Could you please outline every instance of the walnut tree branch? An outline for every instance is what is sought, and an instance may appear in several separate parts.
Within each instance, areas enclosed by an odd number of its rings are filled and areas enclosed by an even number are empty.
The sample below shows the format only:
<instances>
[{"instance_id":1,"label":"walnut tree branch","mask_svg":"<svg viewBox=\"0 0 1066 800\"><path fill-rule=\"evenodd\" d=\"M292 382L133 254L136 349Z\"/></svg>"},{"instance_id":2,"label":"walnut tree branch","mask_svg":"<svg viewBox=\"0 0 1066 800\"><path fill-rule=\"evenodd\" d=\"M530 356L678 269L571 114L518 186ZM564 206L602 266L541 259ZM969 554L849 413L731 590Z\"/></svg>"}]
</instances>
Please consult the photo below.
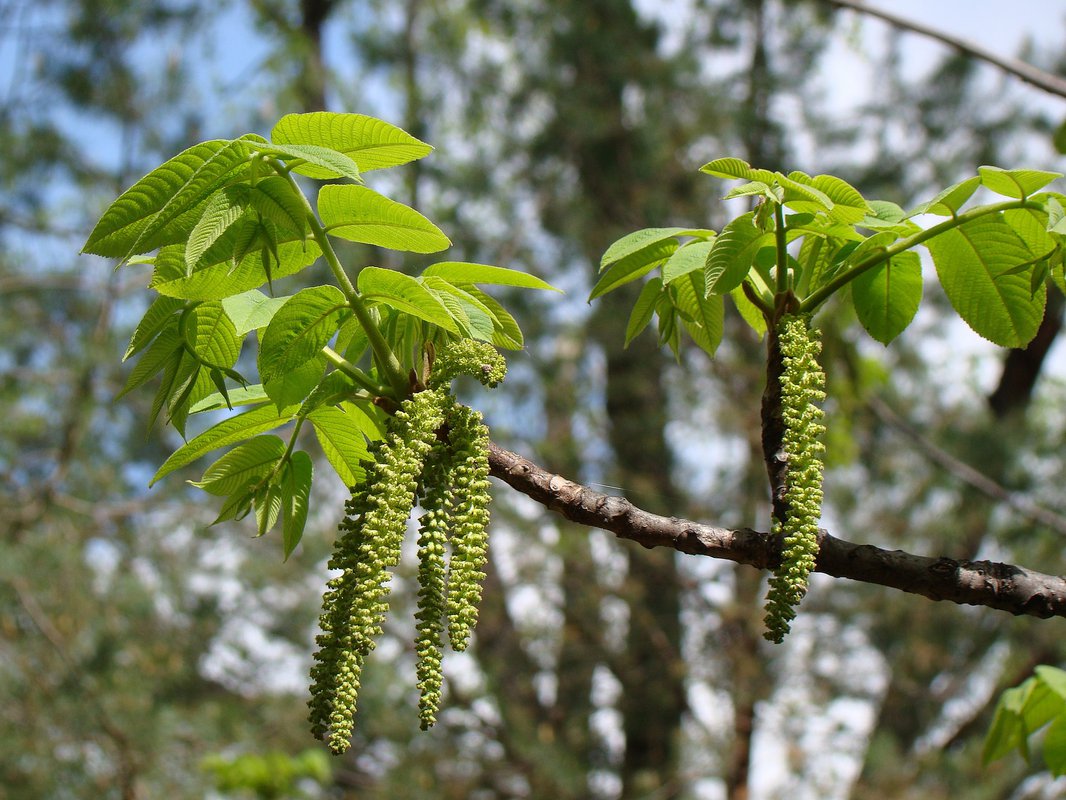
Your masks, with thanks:
<instances>
[{"instance_id":1,"label":"walnut tree branch","mask_svg":"<svg viewBox=\"0 0 1066 800\"><path fill-rule=\"evenodd\" d=\"M924 24L869 5L863 0L824 0L832 5L878 18L901 30L919 34L933 39L966 55L988 63L1009 74L1044 91L1062 97L1066 97L1066 80L1051 73L1039 69L1025 62L1015 59L1003 57L971 41L957 37L940 30Z\"/></svg>"},{"instance_id":2,"label":"walnut tree branch","mask_svg":"<svg viewBox=\"0 0 1066 800\"><path fill-rule=\"evenodd\" d=\"M1066 578L1042 574L1023 567L995 562L926 557L842 540L821 531L816 572L888 587L938 600L975 605L1043 618L1066 617ZM669 547L684 553L725 559L763 569L772 569L780 562L781 538L751 529L727 529L674 517L666 517L646 512L621 497L606 495L550 472L519 455L491 443L490 462L492 474L523 494L574 522L612 532L620 538L633 540L648 548Z\"/></svg>"}]
</instances>

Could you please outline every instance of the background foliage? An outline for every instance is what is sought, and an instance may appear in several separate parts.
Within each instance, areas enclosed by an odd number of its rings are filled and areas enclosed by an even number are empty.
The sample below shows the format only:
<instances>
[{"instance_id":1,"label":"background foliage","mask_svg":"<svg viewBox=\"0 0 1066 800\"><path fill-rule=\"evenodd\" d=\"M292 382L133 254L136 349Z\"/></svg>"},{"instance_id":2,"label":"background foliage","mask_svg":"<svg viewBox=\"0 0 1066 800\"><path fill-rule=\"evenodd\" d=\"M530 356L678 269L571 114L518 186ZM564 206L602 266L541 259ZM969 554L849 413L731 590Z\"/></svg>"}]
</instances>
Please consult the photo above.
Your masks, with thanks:
<instances>
[{"instance_id":1,"label":"background foliage","mask_svg":"<svg viewBox=\"0 0 1066 800\"><path fill-rule=\"evenodd\" d=\"M940 52L931 71L915 70L902 35L871 54L879 85L859 114L836 116L814 77L833 49L873 26L814 2L697 2L663 14L620 0L501 3L490 0L171 2L3 2L0 193L0 519L0 689L0 798L147 797L237 793L225 776L288 756L291 787L245 786L317 797L1042 797L1062 792L1037 759L978 764L998 689L1019 683L1037 663L1062 664L1061 624L950 606L872 588L817 580L793 636L777 650L761 641L762 576L748 569L622 546L497 491L493 559L479 631L470 653L447 660L445 709L431 735L417 732L410 632L399 613L365 673L355 747L324 774L306 752L305 677L325 564L345 495L340 484L316 486L303 544L284 565L281 540L254 540L241 524L207 529L216 512L177 480L144 489L162 458L180 442L172 432L144 434L151 397L112 405L128 374L115 364L147 299L140 274L74 255L104 206L143 172L200 139L268 128L283 113L324 108L382 115L439 149L396 176L388 194L426 212L455 244L448 258L521 267L568 290L569 303L513 298L528 341L504 389L484 407L496 439L569 476L618 487L646 509L741 526L766 519L765 479L757 435L763 348L733 314L715 362L687 347L676 365L648 333L622 348L633 293L611 292L592 311L584 305L601 253L623 233L653 224L718 228L727 215L698 165L729 152L768 169L839 173L867 195L909 204L989 163L1056 169L1049 136L1062 111L958 54ZM1053 292L1037 336L1044 352L987 350L947 313L947 299L929 285L916 323L887 351L860 341L856 320L827 315L823 358L830 386L827 526L857 539L961 557L987 556L1058 569L1062 533L981 492L957 465L972 465L1025 501L1060 510L1063 382L1045 355L1057 336L1063 300ZM1025 54L1034 63L1061 72L1061 49ZM233 28L253 30L247 50L231 46ZM398 267L385 252L358 251L366 262ZM402 260L413 275L430 262Z\"/></svg>"}]
</instances>

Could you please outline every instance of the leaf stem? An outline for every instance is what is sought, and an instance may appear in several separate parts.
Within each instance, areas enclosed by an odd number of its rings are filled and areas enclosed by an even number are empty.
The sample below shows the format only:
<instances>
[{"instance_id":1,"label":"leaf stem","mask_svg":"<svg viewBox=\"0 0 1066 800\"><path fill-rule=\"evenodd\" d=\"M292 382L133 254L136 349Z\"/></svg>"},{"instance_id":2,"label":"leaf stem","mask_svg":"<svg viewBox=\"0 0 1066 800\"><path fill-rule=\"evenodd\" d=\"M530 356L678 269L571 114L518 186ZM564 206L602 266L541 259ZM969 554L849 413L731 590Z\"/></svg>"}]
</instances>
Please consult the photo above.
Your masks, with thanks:
<instances>
[{"instance_id":1,"label":"leaf stem","mask_svg":"<svg viewBox=\"0 0 1066 800\"><path fill-rule=\"evenodd\" d=\"M300 189L289 169L277 159L267 157L266 162L272 166L278 174L285 178L303 202L311 231L339 285L356 317L366 333L378 365L397 399L401 399L409 395L409 382L397 356L389 346L371 317L370 312L340 262L325 229L314 212L307 198Z\"/></svg>"},{"instance_id":2,"label":"leaf stem","mask_svg":"<svg viewBox=\"0 0 1066 800\"><path fill-rule=\"evenodd\" d=\"M811 313L841 288L867 271L916 246L940 234L987 215L1015 209L1026 209L1043 210L1043 205L1030 200L1022 199L976 207L896 242L892 245L877 251L834 278L806 298L800 305L800 312Z\"/></svg>"},{"instance_id":3,"label":"leaf stem","mask_svg":"<svg viewBox=\"0 0 1066 800\"><path fill-rule=\"evenodd\" d=\"M384 387L371 380L365 373L330 347L324 346L321 351L327 360L351 378L355 383L375 396L379 396L383 394Z\"/></svg>"}]
</instances>

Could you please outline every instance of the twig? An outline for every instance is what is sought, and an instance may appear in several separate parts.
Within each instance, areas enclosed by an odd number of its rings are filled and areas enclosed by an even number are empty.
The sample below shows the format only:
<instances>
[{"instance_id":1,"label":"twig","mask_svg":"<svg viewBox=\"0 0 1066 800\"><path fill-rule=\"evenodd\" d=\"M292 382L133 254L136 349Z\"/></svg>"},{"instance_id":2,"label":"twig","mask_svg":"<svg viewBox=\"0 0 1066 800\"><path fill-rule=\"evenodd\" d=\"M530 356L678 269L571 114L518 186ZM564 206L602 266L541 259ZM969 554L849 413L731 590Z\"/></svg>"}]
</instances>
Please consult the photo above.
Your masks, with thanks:
<instances>
[{"instance_id":1,"label":"twig","mask_svg":"<svg viewBox=\"0 0 1066 800\"><path fill-rule=\"evenodd\" d=\"M986 607L1043 618L1066 617L1066 580L1005 563L927 557L840 540L822 531L816 572L892 588L933 599ZM492 475L571 521L608 531L647 547L668 547L684 553L724 559L766 570L779 565L782 546L780 537L750 529L726 529L674 517L664 517L641 510L624 498L602 494L548 471L521 456L492 444L489 449Z\"/></svg>"},{"instance_id":2,"label":"twig","mask_svg":"<svg viewBox=\"0 0 1066 800\"><path fill-rule=\"evenodd\" d=\"M880 398L873 396L868 399L868 406L879 419L914 442L923 455L958 479L994 500L1003 503L1031 521L1044 525L1060 534L1066 535L1066 518L1048 509L1041 507L1025 497L1011 491L979 471L943 450L904 421Z\"/></svg>"},{"instance_id":3,"label":"twig","mask_svg":"<svg viewBox=\"0 0 1066 800\"><path fill-rule=\"evenodd\" d=\"M1017 59L1003 57L971 41L957 37L922 23L871 6L862 0L824 0L832 5L861 13L878 18L902 30L922 35L935 40L962 53L990 64L1007 73L1051 94L1066 98L1066 80Z\"/></svg>"}]
</instances>

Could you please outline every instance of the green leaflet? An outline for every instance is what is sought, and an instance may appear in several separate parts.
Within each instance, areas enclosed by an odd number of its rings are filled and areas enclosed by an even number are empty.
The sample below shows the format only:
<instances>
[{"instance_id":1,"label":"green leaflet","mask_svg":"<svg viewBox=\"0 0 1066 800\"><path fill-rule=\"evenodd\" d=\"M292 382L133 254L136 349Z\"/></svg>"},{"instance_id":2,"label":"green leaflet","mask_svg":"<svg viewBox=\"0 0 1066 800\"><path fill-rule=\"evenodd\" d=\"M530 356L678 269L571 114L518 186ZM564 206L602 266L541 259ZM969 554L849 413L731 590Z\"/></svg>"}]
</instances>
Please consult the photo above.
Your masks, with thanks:
<instances>
[{"instance_id":1,"label":"green leaflet","mask_svg":"<svg viewBox=\"0 0 1066 800\"><path fill-rule=\"evenodd\" d=\"M152 485L170 473L192 462L212 450L244 440L281 426L294 418L297 407L291 406L280 411L271 405L259 407L222 421L203 432L180 448L168 458L153 477L150 483Z\"/></svg>"},{"instance_id":2,"label":"green leaflet","mask_svg":"<svg viewBox=\"0 0 1066 800\"><path fill-rule=\"evenodd\" d=\"M432 253L448 248L451 242L439 228L417 211L377 193L367 187L354 185L326 185L320 190L318 201L319 216L330 234L351 241L380 246L396 250L421 253Z\"/></svg>"},{"instance_id":3,"label":"green leaflet","mask_svg":"<svg viewBox=\"0 0 1066 800\"><path fill-rule=\"evenodd\" d=\"M262 286L272 280L297 273L317 260L321 252L316 243L286 242L276 248L276 257L268 252L264 263L264 248L246 254L235 269L228 260L228 255L214 263L205 266L206 255L201 261L199 268L190 275L186 275L183 245L164 246L157 257L154 274L149 285L162 295L191 300L218 300ZM220 242L228 238L232 227Z\"/></svg>"},{"instance_id":4,"label":"green leaflet","mask_svg":"<svg viewBox=\"0 0 1066 800\"><path fill-rule=\"evenodd\" d=\"M464 290L492 314L494 325L494 331L490 342L496 346L514 350L521 350L524 344L524 337L516 320L497 300L473 286L465 286Z\"/></svg>"},{"instance_id":5,"label":"green leaflet","mask_svg":"<svg viewBox=\"0 0 1066 800\"><path fill-rule=\"evenodd\" d=\"M315 145L334 150L351 158L362 172L400 165L422 158L431 152L433 148L397 127L378 119L357 114L342 114L326 112L313 112L304 114L288 114L280 119L271 132L271 139L274 144L300 144ZM306 163L295 170L301 174L320 179L332 177L314 165Z\"/></svg>"},{"instance_id":6,"label":"green leaflet","mask_svg":"<svg viewBox=\"0 0 1066 800\"><path fill-rule=\"evenodd\" d=\"M292 405L303 404L312 392L320 385L327 367L327 360L321 354L291 369L265 380L262 387L278 409Z\"/></svg>"},{"instance_id":7,"label":"green leaflet","mask_svg":"<svg viewBox=\"0 0 1066 800\"><path fill-rule=\"evenodd\" d=\"M362 181L357 163L345 153L324 146L308 144L291 144L273 143L268 146L267 151L279 154L288 159L297 159L298 163L292 168L295 172L320 179L326 179L346 177L361 183Z\"/></svg>"},{"instance_id":8,"label":"green leaflet","mask_svg":"<svg viewBox=\"0 0 1066 800\"><path fill-rule=\"evenodd\" d=\"M675 228L651 228L639 230L622 237L611 245L601 258L600 273L613 264L632 258L645 251L651 254L659 252L660 246L674 240L672 249L676 249L677 244L676 239L680 236L691 236L702 238L709 235L713 236L713 232L708 230ZM634 260L641 261L641 257Z\"/></svg>"},{"instance_id":9,"label":"green leaflet","mask_svg":"<svg viewBox=\"0 0 1066 800\"><path fill-rule=\"evenodd\" d=\"M230 368L236 364L241 348L241 342L232 322L225 312L221 303L217 301L201 303L191 312L196 317L196 337L193 344L193 349L202 360L213 366Z\"/></svg>"},{"instance_id":10,"label":"green leaflet","mask_svg":"<svg viewBox=\"0 0 1066 800\"><path fill-rule=\"evenodd\" d=\"M83 252L125 259L132 255L150 252L162 245L183 240L199 217L196 208L246 162L250 149L249 143L241 140L212 140L195 145L169 160L142 178L119 197L105 212L85 243Z\"/></svg>"},{"instance_id":11,"label":"green leaflet","mask_svg":"<svg viewBox=\"0 0 1066 800\"><path fill-rule=\"evenodd\" d=\"M178 322L176 318L172 318L167 321L166 325L138 361L129 375L123 389L116 395L116 400L145 383L167 367L175 357L179 357L183 349L183 340L178 329Z\"/></svg>"},{"instance_id":12,"label":"green leaflet","mask_svg":"<svg viewBox=\"0 0 1066 800\"><path fill-rule=\"evenodd\" d=\"M365 441L368 434L375 439L379 434L367 416L351 406L357 413L346 413L336 406L317 408L308 415L309 421L313 424L316 436L327 458L345 485L351 487L361 484L365 476L365 469L362 462L372 460Z\"/></svg>"},{"instance_id":13,"label":"green leaflet","mask_svg":"<svg viewBox=\"0 0 1066 800\"><path fill-rule=\"evenodd\" d=\"M293 187L289 181L280 176L272 175L261 179L248 188L247 203L263 218L267 219L301 239L305 236L308 230L308 211L303 198Z\"/></svg>"},{"instance_id":14,"label":"green leaflet","mask_svg":"<svg viewBox=\"0 0 1066 800\"><path fill-rule=\"evenodd\" d=\"M375 267L366 267L360 271L358 278L358 290L366 299L382 303L404 313L409 314L437 325L452 333L458 334L459 330L451 316L438 298L418 281L402 273Z\"/></svg>"},{"instance_id":15,"label":"green leaflet","mask_svg":"<svg viewBox=\"0 0 1066 800\"><path fill-rule=\"evenodd\" d=\"M651 279L644 285L631 313L627 325L624 344L626 348L650 323L652 318L663 287L663 280L657 277Z\"/></svg>"},{"instance_id":16,"label":"green leaflet","mask_svg":"<svg viewBox=\"0 0 1066 800\"><path fill-rule=\"evenodd\" d=\"M703 275L692 271L669 284L676 297L676 306L681 312L681 323L695 343L709 355L713 357L722 339L724 322L724 298L720 295L703 295Z\"/></svg>"},{"instance_id":17,"label":"green leaflet","mask_svg":"<svg viewBox=\"0 0 1066 800\"><path fill-rule=\"evenodd\" d=\"M512 286L523 288L549 290L558 292L562 291L535 276L516 270L482 264L463 262L439 262L428 267L423 271L422 276L435 276L456 285L468 283L473 284L486 284Z\"/></svg>"},{"instance_id":18,"label":"green leaflet","mask_svg":"<svg viewBox=\"0 0 1066 800\"><path fill-rule=\"evenodd\" d=\"M485 341L490 341L496 329L496 322L491 312L479 301L467 293L442 278L431 275L418 279L441 303L464 335Z\"/></svg>"},{"instance_id":19,"label":"green leaflet","mask_svg":"<svg viewBox=\"0 0 1066 800\"><path fill-rule=\"evenodd\" d=\"M918 309L922 295L922 280L920 259L917 253L908 251L894 257L889 261L865 272L852 282L852 300L859 319L863 326L874 339L886 345L899 335L911 322Z\"/></svg>"},{"instance_id":20,"label":"green leaflet","mask_svg":"<svg viewBox=\"0 0 1066 800\"><path fill-rule=\"evenodd\" d=\"M1042 317L1046 289L1042 285L1034 299L1031 293L1030 277L1027 271L1018 272L1013 268L1032 259L1029 250L1015 232L1000 218L987 215L933 237L925 243L931 254L941 283L955 310L975 332L996 344L1006 347L1022 347L1035 336Z\"/></svg>"},{"instance_id":21,"label":"green leaflet","mask_svg":"<svg viewBox=\"0 0 1066 800\"><path fill-rule=\"evenodd\" d=\"M773 243L773 233L764 233L754 225L754 212L750 212L735 219L725 226L716 239L707 258L704 273L707 294L726 294L740 285L751 269L756 254L762 247Z\"/></svg>"},{"instance_id":22,"label":"green leaflet","mask_svg":"<svg viewBox=\"0 0 1066 800\"><path fill-rule=\"evenodd\" d=\"M274 471L286 451L286 444L280 437L273 435L260 435L238 445L222 456L206 469L200 481L190 481L191 484L217 496L223 496L235 494L259 482Z\"/></svg>"},{"instance_id":23,"label":"green leaflet","mask_svg":"<svg viewBox=\"0 0 1066 800\"><path fill-rule=\"evenodd\" d=\"M286 561L301 540L308 514L310 493L313 477L313 466L311 458L305 451L295 451L285 466L281 479L281 492L284 557Z\"/></svg>"},{"instance_id":24,"label":"green leaflet","mask_svg":"<svg viewBox=\"0 0 1066 800\"><path fill-rule=\"evenodd\" d=\"M992 724L986 736L982 757L983 763L987 764L1016 750L1027 760L1031 760L1028 739L1051 723L1043 739L1043 760L1055 777L1066 774L1066 672L1051 666L1041 665L1035 668L1035 674L1020 685L1004 691L1000 697Z\"/></svg>"},{"instance_id":25,"label":"green leaflet","mask_svg":"<svg viewBox=\"0 0 1066 800\"><path fill-rule=\"evenodd\" d=\"M681 247L673 253L662 267L662 282L667 285L677 278L698 270L702 272L705 268L708 257L713 245L713 241L695 241Z\"/></svg>"},{"instance_id":26,"label":"green leaflet","mask_svg":"<svg viewBox=\"0 0 1066 800\"><path fill-rule=\"evenodd\" d=\"M263 333L258 358L259 374L265 384L275 378L281 378L319 356L323 347L333 338L343 318L350 313L344 295L334 286L320 286L304 289L288 299L272 318Z\"/></svg>"},{"instance_id":27,"label":"green leaflet","mask_svg":"<svg viewBox=\"0 0 1066 800\"><path fill-rule=\"evenodd\" d=\"M222 300L222 305L233 324L237 333L243 335L253 330L263 328L268 324L280 308L289 300L291 296L269 297L257 289L252 289L245 292L227 297Z\"/></svg>"},{"instance_id":28,"label":"green leaflet","mask_svg":"<svg viewBox=\"0 0 1066 800\"><path fill-rule=\"evenodd\" d=\"M152 303L137 326L122 359L124 362L148 346L168 323L174 323L173 316L177 311L184 307L184 302L178 299L163 297L157 297Z\"/></svg>"},{"instance_id":29,"label":"green leaflet","mask_svg":"<svg viewBox=\"0 0 1066 800\"><path fill-rule=\"evenodd\" d=\"M981 178L975 176L951 186L941 191L931 200L918 206L907 213L908 218L927 213L943 216L955 216L961 208L969 199L981 184Z\"/></svg>"},{"instance_id":30,"label":"green leaflet","mask_svg":"<svg viewBox=\"0 0 1066 800\"><path fill-rule=\"evenodd\" d=\"M185 261L186 273L190 274L195 270L203 256L243 215L248 202L247 186L241 185L222 189L213 193L204 206L202 214L190 233L185 246Z\"/></svg>"},{"instance_id":31,"label":"green leaflet","mask_svg":"<svg viewBox=\"0 0 1066 800\"><path fill-rule=\"evenodd\" d=\"M589 297L589 302L625 284L641 278L666 261L678 248L678 241L672 237L656 238L653 243L632 251L611 263L594 286ZM608 263L605 255L603 263Z\"/></svg>"},{"instance_id":32,"label":"green leaflet","mask_svg":"<svg viewBox=\"0 0 1066 800\"><path fill-rule=\"evenodd\" d=\"M245 405L256 405L270 400L260 383L245 387L239 387L227 390L228 404L220 392L213 393L193 404L189 410L190 415L207 411L220 410L226 408L233 408Z\"/></svg>"},{"instance_id":33,"label":"green leaflet","mask_svg":"<svg viewBox=\"0 0 1066 800\"><path fill-rule=\"evenodd\" d=\"M1006 170L992 166L982 166L978 170L982 184L992 191L1011 198L1020 199L1030 196L1045 186L1058 178L1062 177L1061 173L1029 169Z\"/></svg>"},{"instance_id":34,"label":"green leaflet","mask_svg":"<svg viewBox=\"0 0 1066 800\"><path fill-rule=\"evenodd\" d=\"M749 181L758 181L770 185L776 181L777 174L769 170L752 168L747 162L737 158L728 157L714 160L702 166L700 171L712 176L728 179L734 178Z\"/></svg>"}]
</instances>

